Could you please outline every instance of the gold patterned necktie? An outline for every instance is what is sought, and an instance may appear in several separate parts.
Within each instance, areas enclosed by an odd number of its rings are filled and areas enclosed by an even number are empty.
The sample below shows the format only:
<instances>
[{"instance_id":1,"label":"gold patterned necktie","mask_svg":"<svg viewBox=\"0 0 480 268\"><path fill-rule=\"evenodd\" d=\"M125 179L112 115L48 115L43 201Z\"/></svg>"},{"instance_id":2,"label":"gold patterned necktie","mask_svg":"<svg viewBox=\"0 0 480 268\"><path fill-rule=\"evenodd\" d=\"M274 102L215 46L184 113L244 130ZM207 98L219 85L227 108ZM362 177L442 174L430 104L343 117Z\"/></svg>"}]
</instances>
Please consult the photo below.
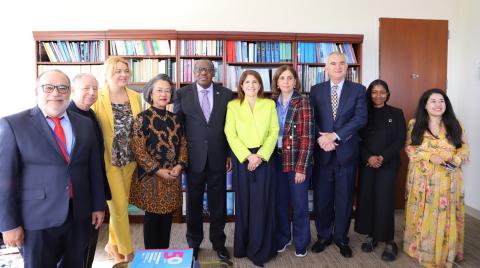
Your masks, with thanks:
<instances>
[{"instance_id":1,"label":"gold patterned necktie","mask_svg":"<svg viewBox=\"0 0 480 268\"><path fill-rule=\"evenodd\" d=\"M337 91L338 85L333 85L331 89L331 101L332 107L333 117L334 121L336 118L339 101L338 95Z\"/></svg>"}]
</instances>

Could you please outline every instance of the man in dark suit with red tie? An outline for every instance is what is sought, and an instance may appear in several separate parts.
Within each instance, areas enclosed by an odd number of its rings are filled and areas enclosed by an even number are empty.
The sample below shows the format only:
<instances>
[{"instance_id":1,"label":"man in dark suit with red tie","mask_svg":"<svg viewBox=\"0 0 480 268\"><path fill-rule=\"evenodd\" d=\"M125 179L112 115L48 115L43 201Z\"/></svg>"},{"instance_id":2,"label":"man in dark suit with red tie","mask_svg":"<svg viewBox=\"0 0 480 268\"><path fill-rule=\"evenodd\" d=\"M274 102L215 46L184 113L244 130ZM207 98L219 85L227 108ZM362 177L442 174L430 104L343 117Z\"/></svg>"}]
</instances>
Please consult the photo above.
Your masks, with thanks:
<instances>
[{"instance_id":1,"label":"man in dark suit with red tie","mask_svg":"<svg viewBox=\"0 0 480 268\"><path fill-rule=\"evenodd\" d=\"M367 123L366 91L364 86L345 79L348 67L345 55L339 52L334 52L329 55L325 68L330 80L313 86L310 93L310 101L314 110L315 132L317 143L314 150L314 168L313 172L314 208L318 241L312 247L312 251L316 253L323 251L333 240L339 248L341 255L347 258L352 257L352 251L348 244L348 234L351 218L356 162L358 158L358 146L359 140L358 131Z\"/></svg>"},{"instance_id":2,"label":"man in dark suit with red tie","mask_svg":"<svg viewBox=\"0 0 480 268\"><path fill-rule=\"evenodd\" d=\"M25 267L39 267L43 268L58 267L83 267L84 250L91 231L91 224L99 226L103 223L105 204L104 186L100 170L101 160L92 122L76 113L66 112L69 103L70 89L70 81L64 73L58 70L50 70L40 75L37 80L36 91L37 107L0 119L0 163L0 229L7 245L20 248Z\"/></svg>"}]
</instances>

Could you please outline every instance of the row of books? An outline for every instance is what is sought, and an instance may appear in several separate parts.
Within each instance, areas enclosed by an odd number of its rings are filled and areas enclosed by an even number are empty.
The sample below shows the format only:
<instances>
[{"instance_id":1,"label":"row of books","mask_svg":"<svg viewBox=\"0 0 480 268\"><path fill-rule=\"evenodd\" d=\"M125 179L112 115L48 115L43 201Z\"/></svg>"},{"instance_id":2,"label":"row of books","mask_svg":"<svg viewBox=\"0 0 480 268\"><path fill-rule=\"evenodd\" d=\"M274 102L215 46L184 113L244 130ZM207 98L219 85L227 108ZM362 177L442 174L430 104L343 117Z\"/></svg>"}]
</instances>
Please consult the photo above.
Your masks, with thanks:
<instances>
[{"instance_id":1,"label":"row of books","mask_svg":"<svg viewBox=\"0 0 480 268\"><path fill-rule=\"evenodd\" d=\"M190 59L180 59L180 66L179 64L180 70L179 69L180 75L180 81L183 83L190 83L194 81L195 81L194 69L195 63L198 60ZM215 69L214 78L213 80L217 82L222 81L223 81L223 62L219 61L212 61L213 64Z\"/></svg>"},{"instance_id":2,"label":"row of books","mask_svg":"<svg viewBox=\"0 0 480 268\"><path fill-rule=\"evenodd\" d=\"M232 184L232 171L230 171L226 173L226 188L227 190L231 190L233 189ZM187 183L187 177L185 172L183 172L182 175L181 182L182 186L182 190L185 191L186 191ZM207 187L205 187L205 191L207 191Z\"/></svg>"},{"instance_id":3,"label":"row of books","mask_svg":"<svg viewBox=\"0 0 480 268\"><path fill-rule=\"evenodd\" d=\"M329 80L328 74L325 70L325 67L312 66L306 65L298 65L297 70L298 74L301 79L303 91L306 92L310 92L310 89L313 85ZM358 72L358 67L349 67L347 70L347 74L346 79L352 81L357 82L359 81Z\"/></svg>"},{"instance_id":4,"label":"row of books","mask_svg":"<svg viewBox=\"0 0 480 268\"><path fill-rule=\"evenodd\" d=\"M180 40L180 55L185 56L219 56L219 57L223 56L223 46L224 42L221 40Z\"/></svg>"},{"instance_id":5,"label":"row of books","mask_svg":"<svg viewBox=\"0 0 480 268\"><path fill-rule=\"evenodd\" d=\"M49 62L97 62L105 60L105 49L103 41L53 41L51 42L42 42L42 45L47 55ZM40 53L41 58L42 53Z\"/></svg>"},{"instance_id":6,"label":"row of books","mask_svg":"<svg viewBox=\"0 0 480 268\"><path fill-rule=\"evenodd\" d=\"M226 86L235 92L238 91L238 85L239 79L242 73L246 70L253 70L257 71L260 75L263 83L264 92L271 92L271 81L276 68L270 68L266 67L260 68L261 67L256 68L252 68L239 66L227 66L227 84Z\"/></svg>"},{"instance_id":7,"label":"row of books","mask_svg":"<svg viewBox=\"0 0 480 268\"><path fill-rule=\"evenodd\" d=\"M235 193L233 192L227 192L226 195L226 211L227 215L235 215ZM203 215L207 216L210 214L208 206L208 196L206 192L205 192L203 196L203 202L202 200L203 208ZM186 214L186 192L183 192L182 213L183 216L187 215Z\"/></svg>"},{"instance_id":8,"label":"row of books","mask_svg":"<svg viewBox=\"0 0 480 268\"><path fill-rule=\"evenodd\" d=\"M176 55L176 40L111 40L110 43L110 51L111 55L136 56L172 56Z\"/></svg>"},{"instance_id":9,"label":"row of books","mask_svg":"<svg viewBox=\"0 0 480 268\"><path fill-rule=\"evenodd\" d=\"M103 87L105 80L105 73L103 65L37 65L38 74L44 73L43 72L48 70L57 69L62 70L71 80L75 76L80 73L87 73L91 74L96 77L99 84L99 87Z\"/></svg>"},{"instance_id":10,"label":"row of books","mask_svg":"<svg viewBox=\"0 0 480 268\"><path fill-rule=\"evenodd\" d=\"M130 83L147 82L156 75L160 73L167 74L174 82L176 75L176 62L169 59L159 60L161 59L128 59L131 71L130 79Z\"/></svg>"},{"instance_id":11,"label":"row of books","mask_svg":"<svg viewBox=\"0 0 480 268\"><path fill-rule=\"evenodd\" d=\"M299 42L297 49L297 58L299 63L325 63L329 54L335 51L343 52L346 56L348 64L356 64L357 60L355 54L352 44L346 43L325 43L303 42Z\"/></svg>"},{"instance_id":12,"label":"row of books","mask_svg":"<svg viewBox=\"0 0 480 268\"><path fill-rule=\"evenodd\" d=\"M292 62L292 42L262 42L232 41L226 41L227 57L227 62L258 62L271 63L288 62Z\"/></svg>"}]
</instances>

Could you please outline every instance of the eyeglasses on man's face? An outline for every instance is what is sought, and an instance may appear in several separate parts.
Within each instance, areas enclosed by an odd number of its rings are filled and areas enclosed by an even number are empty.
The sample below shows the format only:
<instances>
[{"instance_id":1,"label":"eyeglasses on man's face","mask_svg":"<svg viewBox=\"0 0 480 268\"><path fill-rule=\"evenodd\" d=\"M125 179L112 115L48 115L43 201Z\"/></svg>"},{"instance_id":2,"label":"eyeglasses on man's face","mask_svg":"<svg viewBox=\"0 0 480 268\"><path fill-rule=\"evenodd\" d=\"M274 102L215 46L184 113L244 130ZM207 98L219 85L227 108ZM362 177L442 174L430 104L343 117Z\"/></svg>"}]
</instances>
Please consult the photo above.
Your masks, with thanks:
<instances>
[{"instance_id":1,"label":"eyeglasses on man's face","mask_svg":"<svg viewBox=\"0 0 480 268\"><path fill-rule=\"evenodd\" d=\"M205 72L208 73L212 73L214 72L214 68L210 68L200 67L199 68L195 68L195 70L197 73L201 73Z\"/></svg>"},{"instance_id":2,"label":"eyeglasses on man's face","mask_svg":"<svg viewBox=\"0 0 480 268\"><path fill-rule=\"evenodd\" d=\"M52 93L56 88L57 90L57 92L61 94L65 94L69 92L70 91L70 87L66 85L59 85L45 84L40 86L42 89L44 93Z\"/></svg>"}]
</instances>

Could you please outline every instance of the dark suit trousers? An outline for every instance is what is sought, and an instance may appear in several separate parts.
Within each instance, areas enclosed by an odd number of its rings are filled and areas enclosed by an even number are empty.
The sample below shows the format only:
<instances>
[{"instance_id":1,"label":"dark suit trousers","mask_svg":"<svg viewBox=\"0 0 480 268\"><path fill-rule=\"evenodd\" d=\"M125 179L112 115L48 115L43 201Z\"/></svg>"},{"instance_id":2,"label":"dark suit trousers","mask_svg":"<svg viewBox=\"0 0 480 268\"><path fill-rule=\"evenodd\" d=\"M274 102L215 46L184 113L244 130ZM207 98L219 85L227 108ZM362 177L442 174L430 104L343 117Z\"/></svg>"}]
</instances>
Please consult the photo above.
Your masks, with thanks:
<instances>
[{"instance_id":1,"label":"dark suit trousers","mask_svg":"<svg viewBox=\"0 0 480 268\"><path fill-rule=\"evenodd\" d=\"M93 263L94 258L99 234L99 230L95 229L95 225L91 225L91 234L85 250L84 261L84 267L87 268L91 268Z\"/></svg>"},{"instance_id":2,"label":"dark suit trousers","mask_svg":"<svg viewBox=\"0 0 480 268\"><path fill-rule=\"evenodd\" d=\"M313 182L314 196L315 226L316 225L318 239L323 239L327 240L332 238L338 244L348 244L348 233L351 220L353 191L354 190L355 166L341 166L337 160L334 152L328 164L317 166L314 170Z\"/></svg>"},{"instance_id":3,"label":"dark suit trousers","mask_svg":"<svg viewBox=\"0 0 480 268\"><path fill-rule=\"evenodd\" d=\"M399 164L390 162L377 169L364 166L360 168L359 191L358 191L356 215L355 226L355 231L362 234L367 234L379 241L390 241L394 239L394 208L395 182Z\"/></svg>"},{"instance_id":4,"label":"dark suit trousers","mask_svg":"<svg viewBox=\"0 0 480 268\"><path fill-rule=\"evenodd\" d=\"M261 266L277 254L275 211L276 185L275 175L273 160L266 162L265 161L252 172L247 170L248 161L240 163L235 156L233 159L233 180L235 192L235 215L234 250L234 256L238 258L247 257L257 266ZM248 149L253 153L258 152L254 149Z\"/></svg>"},{"instance_id":5,"label":"dark suit trousers","mask_svg":"<svg viewBox=\"0 0 480 268\"><path fill-rule=\"evenodd\" d=\"M25 230L25 238L23 247L21 249L21 253L24 260L24 268L53 268L57 267L74 268L84 268L85 249L91 234L91 218L80 220L73 220L72 202L70 203L69 213L65 222L60 226L39 230Z\"/></svg>"},{"instance_id":6,"label":"dark suit trousers","mask_svg":"<svg viewBox=\"0 0 480 268\"><path fill-rule=\"evenodd\" d=\"M205 185L207 185L208 206L210 214L209 218L210 222L210 240L215 250L224 247L226 238L224 231L226 214L226 171L215 172L210 170L207 165L203 172L198 173L194 172L187 172L187 213L186 217L187 225L187 234L186 234L188 245L193 248L199 247L204 237L203 230L203 196L205 189ZM217 163L223 165L226 163Z\"/></svg>"}]
</instances>

